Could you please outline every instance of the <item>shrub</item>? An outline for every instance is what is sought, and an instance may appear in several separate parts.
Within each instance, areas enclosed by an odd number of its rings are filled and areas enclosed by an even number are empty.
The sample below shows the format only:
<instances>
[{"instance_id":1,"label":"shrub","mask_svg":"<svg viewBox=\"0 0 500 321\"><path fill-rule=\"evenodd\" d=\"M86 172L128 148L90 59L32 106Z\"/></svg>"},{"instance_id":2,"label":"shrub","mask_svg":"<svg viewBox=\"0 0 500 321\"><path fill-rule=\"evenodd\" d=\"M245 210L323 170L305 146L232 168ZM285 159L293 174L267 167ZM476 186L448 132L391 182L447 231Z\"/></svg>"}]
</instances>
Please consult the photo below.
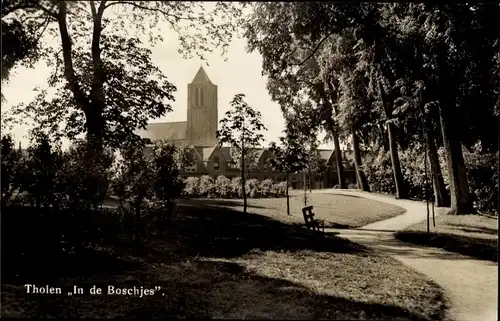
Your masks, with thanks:
<instances>
[{"instance_id":1,"label":"shrub","mask_svg":"<svg viewBox=\"0 0 500 321\"><path fill-rule=\"evenodd\" d=\"M118 197L118 206L117 211L120 216L121 225L131 236L132 240L137 241L142 241L142 236L145 229L151 222L150 218L145 218L150 212L146 202L152 197L151 183L153 180L153 174L152 169L141 149L134 147L121 150L121 160L115 164L114 171L116 172L111 185L113 194Z\"/></svg>"},{"instance_id":2,"label":"shrub","mask_svg":"<svg viewBox=\"0 0 500 321\"><path fill-rule=\"evenodd\" d=\"M226 198L230 198L232 195L231 184L231 180L224 176L219 176L216 178L215 185L215 190L217 197Z\"/></svg>"},{"instance_id":3,"label":"shrub","mask_svg":"<svg viewBox=\"0 0 500 321\"><path fill-rule=\"evenodd\" d=\"M392 166L389 153L382 150L381 151L368 153L367 152L366 157L363 161L363 169L367 177L368 182L372 190L378 192L393 194L395 193L395 188L393 179Z\"/></svg>"},{"instance_id":4,"label":"shrub","mask_svg":"<svg viewBox=\"0 0 500 321\"><path fill-rule=\"evenodd\" d=\"M351 183L348 185L348 189L358 189L358 185L355 183Z\"/></svg>"},{"instance_id":5,"label":"shrub","mask_svg":"<svg viewBox=\"0 0 500 321\"><path fill-rule=\"evenodd\" d=\"M205 175L200 178L199 185L199 196L202 197L215 197L216 195L215 184L213 178L207 175Z\"/></svg>"},{"instance_id":6,"label":"shrub","mask_svg":"<svg viewBox=\"0 0 500 321\"><path fill-rule=\"evenodd\" d=\"M21 177L23 162L23 158L20 152L15 149L11 136L7 135L2 137L1 142L1 202L2 208L10 204L12 196L17 189L18 192L21 187Z\"/></svg>"},{"instance_id":7,"label":"shrub","mask_svg":"<svg viewBox=\"0 0 500 321\"><path fill-rule=\"evenodd\" d=\"M429 199L431 200L433 196L432 179L432 174L428 158L427 160L427 174L425 168L425 152L423 149L419 150L419 148L414 148L405 151L399 152L401 167L405 184L407 185L409 197L422 200L426 198L425 192L425 188L428 187Z\"/></svg>"},{"instance_id":8,"label":"shrub","mask_svg":"<svg viewBox=\"0 0 500 321\"><path fill-rule=\"evenodd\" d=\"M242 181L241 177L234 177L231 181L231 188L232 194L239 198L243 197Z\"/></svg>"},{"instance_id":9,"label":"shrub","mask_svg":"<svg viewBox=\"0 0 500 321\"><path fill-rule=\"evenodd\" d=\"M273 196L272 192L273 182L271 179L266 179L260 182L260 193L262 197L269 197Z\"/></svg>"},{"instance_id":10,"label":"shrub","mask_svg":"<svg viewBox=\"0 0 500 321\"><path fill-rule=\"evenodd\" d=\"M251 198L255 198L260 197L260 193L259 189L260 185L258 180L256 179L250 179L246 180L245 184L247 196Z\"/></svg>"},{"instance_id":11,"label":"shrub","mask_svg":"<svg viewBox=\"0 0 500 321\"><path fill-rule=\"evenodd\" d=\"M275 196L278 197L282 197L286 196L287 186L287 182L285 181L286 182L281 182L277 184L274 185Z\"/></svg>"},{"instance_id":12,"label":"shrub","mask_svg":"<svg viewBox=\"0 0 500 321\"><path fill-rule=\"evenodd\" d=\"M185 186L183 190L183 195L186 197L190 198L194 198L199 197L200 192L199 189L200 179L197 177L187 177L185 180Z\"/></svg>"},{"instance_id":13,"label":"shrub","mask_svg":"<svg viewBox=\"0 0 500 321\"><path fill-rule=\"evenodd\" d=\"M95 150L89 150L87 143L83 141L72 145L68 151L63 154L63 165L61 169L60 184L60 192L65 195L66 202L65 207L68 209L79 211L97 210L103 202L109 190L109 185L112 178L113 153L109 150L105 150L100 154L96 154Z\"/></svg>"},{"instance_id":14,"label":"shrub","mask_svg":"<svg viewBox=\"0 0 500 321\"><path fill-rule=\"evenodd\" d=\"M160 142L155 145L149 165L152 170L152 185L154 196L150 199L151 205L159 210L159 217L161 221L163 218L171 219L174 213L175 201L181 194L184 187L184 182L180 176L180 169L181 165L178 160L179 151L174 145Z\"/></svg>"},{"instance_id":15,"label":"shrub","mask_svg":"<svg viewBox=\"0 0 500 321\"><path fill-rule=\"evenodd\" d=\"M46 135L39 133L33 137L32 143L28 148L28 154L23 158L21 190L26 192L26 201L34 206L38 209L42 207L59 207L64 199L64 187L65 181L61 180L62 169L64 161L63 154L59 148L53 146Z\"/></svg>"},{"instance_id":16,"label":"shrub","mask_svg":"<svg viewBox=\"0 0 500 321\"><path fill-rule=\"evenodd\" d=\"M468 174L469 187L473 195L475 208L480 211L490 212L498 214L498 198L499 178L498 173L499 159L499 153L484 153L477 147L470 151L464 152L464 159Z\"/></svg>"}]
</instances>

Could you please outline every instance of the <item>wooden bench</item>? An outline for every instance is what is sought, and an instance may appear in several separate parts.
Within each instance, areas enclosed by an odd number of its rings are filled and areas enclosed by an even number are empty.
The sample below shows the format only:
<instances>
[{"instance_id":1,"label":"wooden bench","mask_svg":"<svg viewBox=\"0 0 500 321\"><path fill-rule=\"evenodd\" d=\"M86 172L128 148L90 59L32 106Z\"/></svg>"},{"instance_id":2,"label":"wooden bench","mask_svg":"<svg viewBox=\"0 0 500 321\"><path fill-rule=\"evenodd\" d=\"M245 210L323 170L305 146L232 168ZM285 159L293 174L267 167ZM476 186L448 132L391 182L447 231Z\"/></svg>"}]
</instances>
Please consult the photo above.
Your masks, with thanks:
<instances>
[{"instance_id":1,"label":"wooden bench","mask_svg":"<svg viewBox=\"0 0 500 321\"><path fill-rule=\"evenodd\" d=\"M322 232L324 232L324 222L323 220L319 220L314 218L315 215L313 211L313 206L309 206L302 208L302 211L305 223L306 228L314 231L318 231L319 232L321 227Z\"/></svg>"}]
</instances>

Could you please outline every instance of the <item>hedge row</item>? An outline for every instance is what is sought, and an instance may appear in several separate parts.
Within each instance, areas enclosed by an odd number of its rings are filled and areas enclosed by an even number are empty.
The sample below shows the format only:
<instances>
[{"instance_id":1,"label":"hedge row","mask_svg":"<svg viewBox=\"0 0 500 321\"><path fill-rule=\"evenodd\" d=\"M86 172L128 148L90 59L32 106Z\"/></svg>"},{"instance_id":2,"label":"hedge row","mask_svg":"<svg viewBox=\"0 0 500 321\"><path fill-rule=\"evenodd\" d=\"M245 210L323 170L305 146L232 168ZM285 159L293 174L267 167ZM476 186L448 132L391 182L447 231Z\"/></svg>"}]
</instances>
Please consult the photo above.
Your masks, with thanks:
<instances>
[{"instance_id":1,"label":"hedge row","mask_svg":"<svg viewBox=\"0 0 500 321\"><path fill-rule=\"evenodd\" d=\"M477 147L470 150L464 150L464 160L467 171L467 176L470 190L474 199L474 205L477 210L485 212L498 213L498 165L499 157L498 153L488 153L479 151ZM372 191L380 192L394 195L395 191L391 162L389 152L382 151L368 154L364 162L364 170L367 176ZM425 199L424 187L426 184L425 177L424 153L413 150L399 152L401 167L405 181L409 189L410 197L421 200ZM448 174L444 156L444 151L442 147L438 151L443 178L446 185L448 185ZM433 193L431 175L429 165L427 165L427 174L431 196Z\"/></svg>"},{"instance_id":2,"label":"hedge row","mask_svg":"<svg viewBox=\"0 0 500 321\"><path fill-rule=\"evenodd\" d=\"M211 198L242 198L243 194L242 181L241 177L235 177L231 179L224 176L219 176L215 179L209 176L203 176L199 177L189 177L185 179L185 186L183 190L183 197L190 198L202 198L206 197ZM282 197L286 196L286 182L274 183L271 179L267 179L260 181L256 179L248 179L245 183L246 195L250 198L259 198Z\"/></svg>"}]
</instances>

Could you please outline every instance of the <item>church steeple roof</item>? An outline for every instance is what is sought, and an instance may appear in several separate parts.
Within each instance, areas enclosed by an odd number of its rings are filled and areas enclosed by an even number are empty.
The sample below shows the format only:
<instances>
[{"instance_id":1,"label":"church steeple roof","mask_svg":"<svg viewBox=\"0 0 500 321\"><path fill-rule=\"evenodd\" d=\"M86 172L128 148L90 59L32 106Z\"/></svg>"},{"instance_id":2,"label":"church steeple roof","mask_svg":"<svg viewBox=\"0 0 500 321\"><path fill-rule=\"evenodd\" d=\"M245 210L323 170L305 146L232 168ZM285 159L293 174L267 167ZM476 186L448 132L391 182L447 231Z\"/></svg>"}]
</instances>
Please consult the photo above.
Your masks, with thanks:
<instances>
[{"instance_id":1,"label":"church steeple roof","mask_svg":"<svg viewBox=\"0 0 500 321\"><path fill-rule=\"evenodd\" d=\"M201 66L198 71L192 82L193 83L208 83L212 84L203 67Z\"/></svg>"}]
</instances>

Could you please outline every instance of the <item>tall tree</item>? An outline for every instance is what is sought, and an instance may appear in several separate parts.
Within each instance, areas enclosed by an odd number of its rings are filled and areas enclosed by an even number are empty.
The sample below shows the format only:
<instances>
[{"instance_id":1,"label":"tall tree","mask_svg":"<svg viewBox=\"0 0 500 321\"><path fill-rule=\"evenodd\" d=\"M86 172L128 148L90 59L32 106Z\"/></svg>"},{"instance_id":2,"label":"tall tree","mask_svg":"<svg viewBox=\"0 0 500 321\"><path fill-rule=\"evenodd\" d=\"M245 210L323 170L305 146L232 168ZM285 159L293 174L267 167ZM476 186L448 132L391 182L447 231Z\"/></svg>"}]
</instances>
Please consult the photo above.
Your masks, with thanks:
<instances>
[{"instance_id":1,"label":"tall tree","mask_svg":"<svg viewBox=\"0 0 500 321\"><path fill-rule=\"evenodd\" d=\"M414 62L409 64L412 68L416 79L425 82L426 95L434 101L441 131L441 139L445 152L451 198L451 214L464 214L473 212L473 200L470 193L462 150L462 143L469 148L478 141L488 150L497 150L498 142L498 123L493 116L498 115L495 109L498 99L498 89L494 88L499 75L495 65L499 33L497 28L499 17L498 5L492 3L472 4L463 4L450 5L410 4L403 6L387 6L395 26L399 24L402 36L412 35L415 53L409 56ZM404 22L403 28L397 20Z\"/></svg>"},{"instance_id":2,"label":"tall tree","mask_svg":"<svg viewBox=\"0 0 500 321\"><path fill-rule=\"evenodd\" d=\"M242 188L244 204L244 213L247 213L247 203L245 183L245 161L248 154L256 147L265 140L261 131L267 130L261 121L261 113L248 105L244 99L245 94L236 94L230 104L233 109L226 112L224 118L220 120L220 128L216 133L220 145L227 144L238 151L241 156L241 165L240 169L242 182Z\"/></svg>"},{"instance_id":3,"label":"tall tree","mask_svg":"<svg viewBox=\"0 0 500 321\"><path fill-rule=\"evenodd\" d=\"M285 136L279 138L281 144L277 145L275 142L271 142L269 149L273 152L273 157L270 161L274 169L286 173L286 186L287 208L287 214L290 215L289 192L289 186L288 186L291 174L295 174L301 171L304 171L308 164L308 153L304 146L305 141L299 136L301 135L290 126L288 126L284 131Z\"/></svg>"},{"instance_id":4,"label":"tall tree","mask_svg":"<svg viewBox=\"0 0 500 321\"><path fill-rule=\"evenodd\" d=\"M37 55L39 46L39 37L43 32L47 24L45 21L40 24L27 21L24 23L18 18L4 19L5 16L15 11L30 5L29 1L8 1L2 0L2 7L1 12L2 20L1 24L2 34L2 49L1 72L1 83L9 82L10 73L15 67L21 63L32 66L37 59ZM2 103L5 99L4 94L1 93Z\"/></svg>"},{"instance_id":5,"label":"tall tree","mask_svg":"<svg viewBox=\"0 0 500 321\"><path fill-rule=\"evenodd\" d=\"M52 97L45 91L40 91L35 100L26 106L18 106L36 118L42 127L50 127L52 132L59 132L60 122L67 122L63 132L71 138L86 132L88 142L99 150L104 143L117 147L124 140L139 140L133 131L137 128L145 128L148 119L164 116L171 108L167 101L172 101L175 88L152 62L149 46L161 41L162 28L168 26L177 33L180 44L179 51L186 57L190 57L195 53L203 59L205 54L220 46L224 53L236 27L236 19L241 13L240 8L232 4L219 2L213 5L211 10L206 10L204 3L157 1L56 1L41 0L31 1L21 9L12 11L11 15L22 15L24 19L32 21L47 21L47 36L49 40L58 40L58 47L42 46L43 57L53 69L48 84L56 89L56 94Z\"/></svg>"}]
</instances>

